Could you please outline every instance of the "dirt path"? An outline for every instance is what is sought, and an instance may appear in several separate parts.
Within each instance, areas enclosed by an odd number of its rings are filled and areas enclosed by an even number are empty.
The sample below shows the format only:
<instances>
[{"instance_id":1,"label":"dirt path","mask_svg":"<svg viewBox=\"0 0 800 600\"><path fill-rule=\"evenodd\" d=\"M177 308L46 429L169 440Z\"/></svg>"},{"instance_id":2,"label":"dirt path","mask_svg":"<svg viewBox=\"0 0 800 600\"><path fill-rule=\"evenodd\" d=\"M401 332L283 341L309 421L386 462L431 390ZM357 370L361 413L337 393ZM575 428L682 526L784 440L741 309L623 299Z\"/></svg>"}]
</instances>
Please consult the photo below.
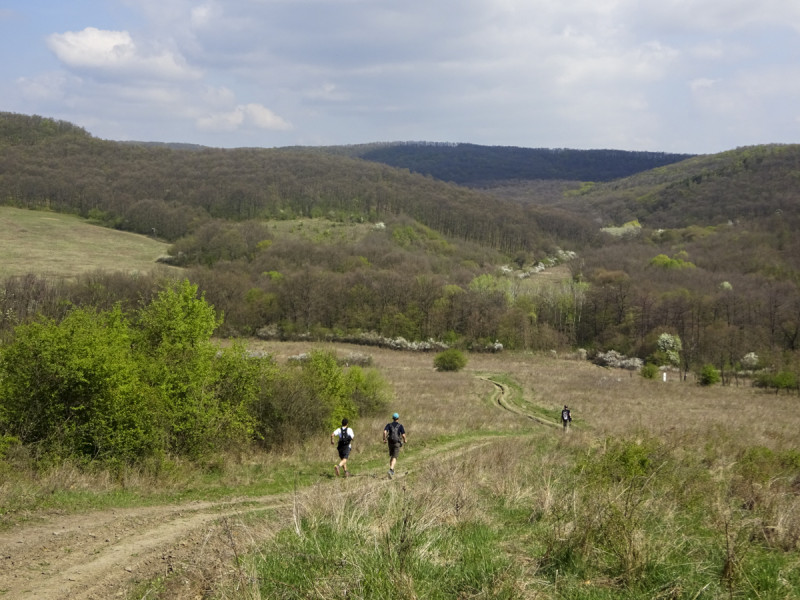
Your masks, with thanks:
<instances>
[{"instance_id":1,"label":"dirt path","mask_svg":"<svg viewBox=\"0 0 800 600\"><path fill-rule=\"evenodd\" d=\"M527 418L544 425L555 427L560 427L558 423L536 416L510 403L508 399L510 395L509 387L487 377L480 378L490 383L495 386L495 390L491 398L492 402L496 402L498 406L517 415Z\"/></svg>"},{"instance_id":2,"label":"dirt path","mask_svg":"<svg viewBox=\"0 0 800 600\"><path fill-rule=\"evenodd\" d=\"M246 513L291 508L291 500L284 495L215 503L194 502L182 505L121 509L52 517L40 524L20 526L9 532L0 534L0 598L94 599L122 597L138 582L149 580L178 571L186 574L187 587L198 587L214 563L231 558L238 545L243 549L248 545L247 540L237 540L235 518Z\"/></svg>"},{"instance_id":3,"label":"dirt path","mask_svg":"<svg viewBox=\"0 0 800 600\"><path fill-rule=\"evenodd\" d=\"M34 524L25 524L0 534L0 598L4 599L95 600L129 597L137 585L163 578L171 599L182 600L201 598L221 580L235 575L236 556L244 554L265 542L274 531L291 524L294 508L305 492L216 502L202 502L111 510L47 517ZM421 449L403 460L403 469L397 475L402 477L430 458L443 460L476 450L496 440L497 436L484 436ZM503 408L541 422L545 422L508 404L506 386L492 381L496 388L491 400ZM388 485L386 478L378 476L355 477L350 491L363 493L364 486ZM335 481L322 479L318 485L334 485Z\"/></svg>"}]
</instances>

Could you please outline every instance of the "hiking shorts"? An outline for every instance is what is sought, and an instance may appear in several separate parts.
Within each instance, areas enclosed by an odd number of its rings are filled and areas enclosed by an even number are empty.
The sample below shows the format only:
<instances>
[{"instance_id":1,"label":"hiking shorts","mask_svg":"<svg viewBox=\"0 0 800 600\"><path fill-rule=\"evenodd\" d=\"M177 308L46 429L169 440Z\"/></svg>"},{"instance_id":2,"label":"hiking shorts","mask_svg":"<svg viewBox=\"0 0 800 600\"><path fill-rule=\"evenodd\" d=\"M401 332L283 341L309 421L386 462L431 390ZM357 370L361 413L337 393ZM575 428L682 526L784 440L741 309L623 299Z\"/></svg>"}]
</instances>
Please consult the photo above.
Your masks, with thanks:
<instances>
[{"instance_id":1,"label":"hiking shorts","mask_svg":"<svg viewBox=\"0 0 800 600\"><path fill-rule=\"evenodd\" d=\"M399 454L399 451L402 446L402 443L395 444L389 443L388 442L389 454L390 458L398 458Z\"/></svg>"},{"instance_id":2,"label":"hiking shorts","mask_svg":"<svg viewBox=\"0 0 800 600\"><path fill-rule=\"evenodd\" d=\"M343 447L338 447L338 452L340 460L341 459L345 459L349 458L351 447L352 446L348 445Z\"/></svg>"}]
</instances>

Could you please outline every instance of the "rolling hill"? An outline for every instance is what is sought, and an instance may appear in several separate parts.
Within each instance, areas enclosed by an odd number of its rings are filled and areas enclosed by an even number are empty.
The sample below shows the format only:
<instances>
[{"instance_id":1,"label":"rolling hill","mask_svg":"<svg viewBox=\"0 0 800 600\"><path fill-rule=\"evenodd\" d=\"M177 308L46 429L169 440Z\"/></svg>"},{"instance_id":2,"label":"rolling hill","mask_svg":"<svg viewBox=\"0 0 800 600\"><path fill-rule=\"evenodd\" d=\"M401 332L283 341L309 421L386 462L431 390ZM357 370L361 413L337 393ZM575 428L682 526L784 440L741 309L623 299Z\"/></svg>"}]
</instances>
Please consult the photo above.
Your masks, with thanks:
<instances>
[{"instance_id":1,"label":"rolling hill","mask_svg":"<svg viewBox=\"0 0 800 600\"><path fill-rule=\"evenodd\" d=\"M507 347L531 349L587 347L595 351L611 349L658 361L655 341L665 330L684 339L682 368L689 369L708 361L729 369L751 350L774 357L800 349L800 242L796 233L800 214L797 191L800 145L766 145L689 158L604 151L594 155L552 150L544 153L564 160L552 176L579 177L581 163L614 172L609 162L619 157L621 169L661 160L660 166L608 181L508 180L509 172L492 168L484 147L405 144L403 152L445 150L474 172L484 187L472 189L358 157L390 146L224 150L163 145L120 143L96 139L80 128L42 118L3 114L0 119L0 195L8 205L73 213L117 229L151 235L169 243L170 256L225 315L225 332L234 335L268 331L276 337L347 338L369 332L414 340L443 339L474 349L500 341ZM540 269L557 264L567 265L572 277L546 287Z\"/></svg>"}]
</instances>

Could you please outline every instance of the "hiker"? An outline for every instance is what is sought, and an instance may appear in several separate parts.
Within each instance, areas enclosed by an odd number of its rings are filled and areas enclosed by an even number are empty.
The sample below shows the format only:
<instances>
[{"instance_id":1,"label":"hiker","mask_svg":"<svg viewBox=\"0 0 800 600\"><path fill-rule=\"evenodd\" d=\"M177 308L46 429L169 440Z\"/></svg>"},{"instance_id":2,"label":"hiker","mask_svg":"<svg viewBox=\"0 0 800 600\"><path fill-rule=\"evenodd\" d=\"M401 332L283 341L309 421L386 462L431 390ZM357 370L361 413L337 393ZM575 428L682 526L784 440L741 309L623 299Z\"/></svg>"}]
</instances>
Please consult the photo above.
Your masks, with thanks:
<instances>
[{"instance_id":1,"label":"hiker","mask_svg":"<svg viewBox=\"0 0 800 600\"><path fill-rule=\"evenodd\" d=\"M340 469L343 469L345 478L350 476L349 472L347 468L347 462L351 449L351 445L354 435L352 428L348 427L348 418L342 418L341 427L336 429L331 435L331 445L334 445L334 438L338 437L338 441L337 448L340 461L334 468L337 478L340 474Z\"/></svg>"},{"instance_id":2,"label":"hiker","mask_svg":"<svg viewBox=\"0 0 800 600\"><path fill-rule=\"evenodd\" d=\"M571 412L567 405L564 406L561 412L561 419L564 431L566 431L570 424L572 420L571 416Z\"/></svg>"},{"instance_id":3,"label":"hiker","mask_svg":"<svg viewBox=\"0 0 800 600\"><path fill-rule=\"evenodd\" d=\"M406 441L406 435L404 427L399 421L399 414L395 412L392 416L392 421L386 425L383 431L383 443L388 443L388 447L390 459L388 475L390 479L393 477L395 464L401 447Z\"/></svg>"}]
</instances>

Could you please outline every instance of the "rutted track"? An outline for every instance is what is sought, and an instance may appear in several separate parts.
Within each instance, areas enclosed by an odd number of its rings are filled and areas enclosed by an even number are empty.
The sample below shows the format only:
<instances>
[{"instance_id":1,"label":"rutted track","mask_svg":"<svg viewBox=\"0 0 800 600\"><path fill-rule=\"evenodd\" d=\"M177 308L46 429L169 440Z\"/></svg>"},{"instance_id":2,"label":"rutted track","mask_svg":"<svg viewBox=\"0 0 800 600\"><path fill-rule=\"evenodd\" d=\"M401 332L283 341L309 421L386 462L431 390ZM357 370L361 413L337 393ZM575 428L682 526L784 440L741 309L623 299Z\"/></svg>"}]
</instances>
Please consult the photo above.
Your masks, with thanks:
<instances>
[{"instance_id":1,"label":"rutted track","mask_svg":"<svg viewBox=\"0 0 800 600\"><path fill-rule=\"evenodd\" d=\"M218 541L232 536L229 520L247 512L285 508L291 506L290 497L279 495L216 503L196 502L178 505L98 511L80 515L65 515L47 519L41 524L19 526L11 531L0 534L0 598L95 599L122 596L137 581L148 580L177 571L203 571L209 567L209 563L218 560L226 545ZM244 548L248 542L243 539L236 541Z\"/></svg>"},{"instance_id":2,"label":"rutted track","mask_svg":"<svg viewBox=\"0 0 800 600\"><path fill-rule=\"evenodd\" d=\"M496 402L498 406L517 415L527 418L541 424L554 427L559 427L558 423L539 417L509 403L508 398L510 394L508 386L493 380L487 377L481 377L481 379L495 385L495 390L492 396L492 403Z\"/></svg>"}]
</instances>

